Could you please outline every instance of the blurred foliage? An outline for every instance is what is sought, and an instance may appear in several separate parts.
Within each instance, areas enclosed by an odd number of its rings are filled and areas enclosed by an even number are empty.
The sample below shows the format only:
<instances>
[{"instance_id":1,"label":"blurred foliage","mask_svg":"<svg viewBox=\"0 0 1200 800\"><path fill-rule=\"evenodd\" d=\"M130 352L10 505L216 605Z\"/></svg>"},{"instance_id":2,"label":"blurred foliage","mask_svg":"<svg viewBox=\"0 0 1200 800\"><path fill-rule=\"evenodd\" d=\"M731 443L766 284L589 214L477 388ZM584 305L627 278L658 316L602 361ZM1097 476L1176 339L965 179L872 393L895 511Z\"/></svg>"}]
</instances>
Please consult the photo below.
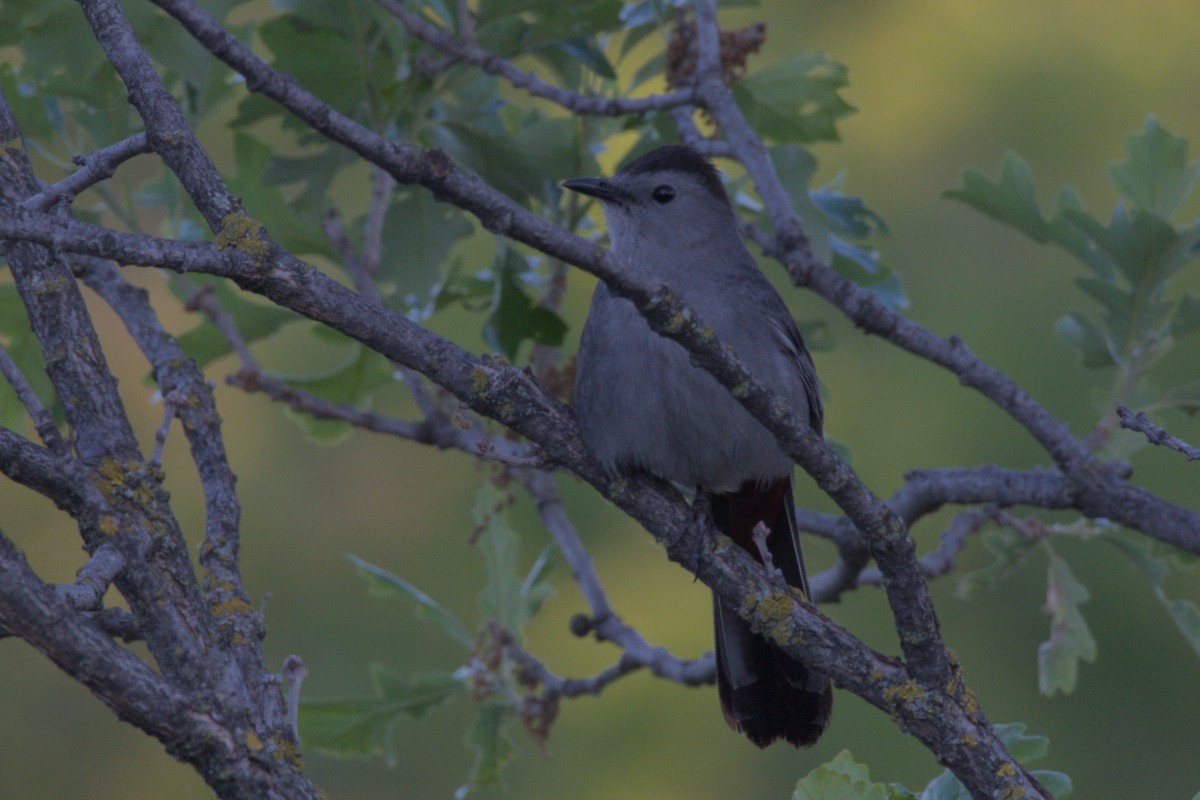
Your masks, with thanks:
<instances>
[{"instance_id":1,"label":"blurred foliage","mask_svg":"<svg viewBox=\"0 0 1200 800\"><path fill-rule=\"evenodd\" d=\"M970 800L971 795L948 770L932 780L919 795L897 783L885 784L871 782L868 767L855 761L849 751L844 750L831 760L817 768L797 783L791 800ZM994 730L1016 760L1023 765L1047 755L1050 740L1046 737L1026 735L1024 724L995 724ZM1032 770L1031 774L1055 797L1062 797L1071 793L1073 787L1069 778L1062 773L1045 770Z\"/></svg>"},{"instance_id":2,"label":"blurred foliage","mask_svg":"<svg viewBox=\"0 0 1200 800\"><path fill-rule=\"evenodd\" d=\"M419 717L457 693L468 693L479 713L465 740L477 757L468 782L458 790L461 797L473 789L498 785L502 766L516 752L509 730L518 719L535 740L544 743L557 712L557 704L544 708L531 701L526 690L537 682L526 674L527 667L513 658L512 647L520 647L523 630L552 592L553 545L547 547L526 572L519 565L519 535L509 521L507 510L514 499L487 481L478 492L472 517L476 527L473 535L485 564L486 585L480 595L481 620L474 635L445 607L406 580L355 557L350 557L367 581L374 597L402 595L414 601L419 618L436 622L453 641L468 650L465 666L451 672L435 672L403 678L379 663L370 667L375 696L304 701L299 712L305 747L338 755L381 754L390 765L397 761L390 728L400 716Z\"/></svg>"},{"instance_id":3,"label":"blurred foliage","mask_svg":"<svg viewBox=\"0 0 1200 800\"><path fill-rule=\"evenodd\" d=\"M1195 187L1200 165L1187 159L1187 141L1150 116L1104 175L1119 199L1104 220L1085 211L1086 191L1062 188L1044 215L1033 176L1064 163L1042 121L1096 128L1094 151L1110 147L1096 117L1061 108L1062 96L1046 99L1047 83L1086 67L1109 113L1135 100L1127 86L1151 50L1168 58L1172 31L1157 30L1149 47L1137 46L1133 25L1104 19L1068 37L1054 9L874 9L768 4L724 3L731 14L761 13L770 22L767 54L733 87L739 104L762 135L817 254L895 309L909 309L912 274L944 293L917 312L980 320L1003 304L1054 303L1059 337L1076 353L1084 375L1052 374L1077 420L1100 416L1094 434L1112 458L1147 450L1143 437L1115 432L1111 414L1118 403L1158 415L1200 410L1200 379L1170 359L1196 364L1195 333L1200 324ZM522 95L412 39L373 1L280 0L274 4L211 0L202 4L234 33L344 114L386 136L446 150L463 167L554 223L598 237L594 209L557 188L562 178L601 173L673 136L671 117L578 118ZM371 693L307 701L301 716L306 749L398 760L424 743L403 737L406 723L435 709L465 726L474 761L464 792L496 786L515 751L519 728L543 747L553 718L531 716L520 667L505 656L505 641L531 636L550 588L550 549L526 568L518 555L523 535L504 491L483 480L472 514L484 585L476 623L462 622L460 568L441 551L398 575L355 559L373 594L405 597L462 658L441 671L375 664L365 670ZM149 3L124 8L185 113L214 140L205 139L249 212L286 247L348 283L358 278L324 233L326 214L334 208L352 246L361 249L369 238L368 176L350 153L315 136L273 102L252 93ZM513 243L495 243L474 219L420 191L399 187L387 198L376 287L390 307L520 362L532 344L571 344L567 317L541 300L560 265ZM1071 692L1110 631L1089 624L1083 612L1105 602L1090 586L1107 578L1077 543L1104 542L1141 582L1124 588L1162 609L1190 648L1200 653L1200 613L1176 577L1195 560L1102 522L991 527L957 581L963 598L1043 594L1051 631L1037 652L1038 685L1045 694ZM73 1L4 0L0 20L0 84L47 179L72 170L71 158L136 133L138 120ZM480 0L474 17L477 42L560 86L608 97L663 88L663 36L674 22L671 2L558 3L551 0ZM881 484L913 465L913 451L958 461L980 431L987 460L1001 459L1006 436L985 422L952 425L948 449L935 440L943 419L960 413L957 399L936 407L927 389L890 419L879 407L880 387L922 386L906 372L889 382L894 360L874 364L837 320L813 319L803 325L817 350L840 346L841 364L820 365L829 386L854 386L852 369L862 368L864 384L833 396L844 430L862 429L863 450L901 453L876 475ZM919 221L923 184L958 166L962 149L1030 131L1042 132L1030 160L1006 154L995 180L970 170L949 196L1065 256L1046 264L1082 264L1072 297L1050 291L1034 269L1008 295L938 304L950 287L967 293L988 279L933 256L941 238L985 236L940 206ZM172 281L177 296L210 290L256 348L333 352L331 365L286 364L275 373L325 400L357 408L395 408L403 392L383 358L319 326L257 302L225 283ZM203 223L171 176L139 162L75 203L82 217L187 239L207 238ZM845 752L796 784L795 798L914 797L898 785L871 783L867 770ZM0 279L0 339L48 405L54 397L12 285ZM854 176L882 213L844 190L847 177L820 178L819 149L852 137L868 150ZM384 469L422 488L427 468L397 465L391 453L369 476L350 478L322 468L312 489L366 493ZM987 653L966 675L999 681L1005 633L976 623L949 639ZM228 355L229 343L206 322L181 334L187 352L205 365ZM809 47L827 42L882 87L872 102L850 101L847 67ZM722 163L733 199L748 221L769 229L757 198L736 166ZM1035 329L1002 315L1003 330L987 342L1013 339L1022 365L1044 348ZM242 475L247 494L267 503L280 495L281 470L271 461ZM1079 734L1077 771L1119 769L1110 744ZM1021 761L1045 755L1045 742L1017 725L998 728ZM1019 639L1023 671L996 692L998 706L1019 694L1034 668L1028 631ZM288 413L314 441L344 441L347 425ZM409 3L452 31L460 24L453 2ZM26 424L8 386L0 382L0 424L13 429ZM921 798L960 797L962 787L948 773L931 781ZM1132 718L1113 698L1132 692L1124 673L1095 706ZM874 747L870 761L913 770L901 747ZM395 498L386 490L372 524L392 534ZM298 561L285 523L271 569ZM920 234L916 248L893 242L880 254L886 214L897 237ZM996 112L1015 92L1026 104L1026 118ZM723 762L698 764L691 750L678 762L700 777ZM1141 656L1113 647L1105 655L1132 671ZM918 441L893 447L883 437L904 426ZM1061 793L1071 784L1057 772L1037 775ZM259 450L260 429L242 428L247 452ZM469 720L455 717L454 697L471 698ZM419 546L389 538L386 558ZM1004 52L1002 66L986 74L991 47ZM864 108L851 137L843 130L855 106ZM1025 705L1046 726L1061 715ZM341 613L324 631L331 637L347 627ZM1094 403L1085 396L1088 378L1103 386ZM393 638L372 630L368 652ZM618 722L612 753L631 737ZM1086 57L1089 45L1102 49L1100 67ZM1180 22L1181 53L1194 52ZM779 762L791 785L796 763ZM960 140L938 140L942 129L957 131ZM1063 59L1035 60L1038 47ZM1180 731L1182 753L1197 744ZM405 507L406 525L423 512ZM1045 557L1044 576L1029 564Z\"/></svg>"},{"instance_id":4,"label":"blurred foliage","mask_svg":"<svg viewBox=\"0 0 1200 800\"><path fill-rule=\"evenodd\" d=\"M1165 391L1155 389L1147 379L1150 367L1188 336L1200 330L1200 295L1184 292L1171 296L1172 280L1179 271L1197 259L1200 242L1200 221L1173 223L1192 194L1200 174L1200 162L1187 163L1187 140L1166 132L1154 117L1149 118L1142 133L1131 134L1126 141L1127 161L1110 163L1106 176L1121 195L1107 225L1084 211L1077 193L1069 187L1058 191L1052 216L1044 218L1038 206L1032 171L1018 155L1008 154L1002 163L1000 178L994 182L971 170L965 174L962 188L947 193L1039 242L1057 245L1081 262L1092 274L1075 280L1082 292L1100 307L1097 316L1073 310L1058 323L1057 331L1061 338L1079 351L1082 364L1090 368L1118 367L1120 373L1114 385L1111 406L1136 404L1134 408L1175 408L1192 413L1200 410L1200 380Z\"/></svg>"}]
</instances>

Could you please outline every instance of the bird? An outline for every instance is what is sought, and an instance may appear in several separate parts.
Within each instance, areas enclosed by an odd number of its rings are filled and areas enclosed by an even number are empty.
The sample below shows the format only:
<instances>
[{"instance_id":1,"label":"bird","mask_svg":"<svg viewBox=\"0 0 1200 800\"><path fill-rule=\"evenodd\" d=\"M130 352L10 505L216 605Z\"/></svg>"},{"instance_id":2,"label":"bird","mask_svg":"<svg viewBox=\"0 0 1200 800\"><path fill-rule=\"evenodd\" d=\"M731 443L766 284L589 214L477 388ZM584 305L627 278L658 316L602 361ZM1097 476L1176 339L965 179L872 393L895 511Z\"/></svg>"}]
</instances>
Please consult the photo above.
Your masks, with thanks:
<instances>
[{"instance_id":1,"label":"bird","mask_svg":"<svg viewBox=\"0 0 1200 800\"><path fill-rule=\"evenodd\" d=\"M574 405L584 445L609 474L640 470L707 496L716 528L762 563L764 549L790 585L811 596L794 514L792 462L770 433L710 373L695 365L685 347L654 332L632 303L600 281L594 290L578 350ZM571 178L561 186L600 201L613 254L622 270L671 288L765 386L789 400L798 417L817 433L822 433L823 407L812 358L790 312L743 243L736 214L717 168L697 150L683 143L658 147L628 163L609 178ZM727 724L761 748L781 739L798 748L813 745L827 728L833 706L829 676L795 659L754 631L729 603L714 593L715 665L719 699ZM755 528L767 528L765 547L755 543Z\"/></svg>"}]
</instances>

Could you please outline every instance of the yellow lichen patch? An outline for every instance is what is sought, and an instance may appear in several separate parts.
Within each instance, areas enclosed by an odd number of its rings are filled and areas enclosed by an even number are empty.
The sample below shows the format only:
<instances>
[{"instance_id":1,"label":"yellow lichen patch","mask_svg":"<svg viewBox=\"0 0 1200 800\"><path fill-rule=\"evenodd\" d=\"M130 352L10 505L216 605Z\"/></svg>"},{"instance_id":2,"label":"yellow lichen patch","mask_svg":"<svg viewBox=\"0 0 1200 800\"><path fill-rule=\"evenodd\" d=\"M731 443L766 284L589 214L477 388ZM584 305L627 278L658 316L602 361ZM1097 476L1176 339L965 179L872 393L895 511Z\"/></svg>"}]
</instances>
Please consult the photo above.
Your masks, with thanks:
<instances>
[{"instance_id":1,"label":"yellow lichen patch","mask_svg":"<svg viewBox=\"0 0 1200 800\"><path fill-rule=\"evenodd\" d=\"M112 515L105 515L100 519L98 526L100 531L107 536L113 536L120 531L119 525L116 520Z\"/></svg>"},{"instance_id":2,"label":"yellow lichen patch","mask_svg":"<svg viewBox=\"0 0 1200 800\"><path fill-rule=\"evenodd\" d=\"M686 322L686 317L681 313L676 313L671 316L664 327L664 332L675 333L683 329Z\"/></svg>"},{"instance_id":3,"label":"yellow lichen patch","mask_svg":"<svg viewBox=\"0 0 1200 800\"><path fill-rule=\"evenodd\" d=\"M996 773L998 777L1013 777L1016 773L1012 765L1006 762L1000 766Z\"/></svg>"},{"instance_id":4,"label":"yellow lichen patch","mask_svg":"<svg viewBox=\"0 0 1200 800\"><path fill-rule=\"evenodd\" d=\"M963 686L963 693L964 701L963 706L968 712L973 714L979 712L979 706L977 698L969 688Z\"/></svg>"},{"instance_id":5,"label":"yellow lichen patch","mask_svg":"<svg viewBox=\"0 0 1200 800\"><path fill-rule=\"evenodd\" d=\"M760 618L758 626L762 635L766 638L785 645L792 641L792 627L790 623L793 604L791 596L783 592L774 592L762 598L752 593L743 597L742 608L747 613L756 611Z\"/></svg>"},{"instance_id":6,"label":"yellow lichen patch","mask_svg":"<svg viewBox=\"0 0 1200 800\"><path fill-rule=\"evenodd\" d=\"M236 211L225 216L222 220L221 227L217 234L216 245L218 250L236 249L252 257L256 265L261 267L270 250L270 246L266 240L266 232L261 224L241 211Z\"/></svg>"},{"instance_id":7,"label":"yellow lichen patch","mask_svg":"<svg viewBox=\"0 0 1200 800\"><path fill-rule=\"evenodd\" d=\"M133 482L132 477L132 470L136 469L138 465L134 462L123 462L110 458L103 458L97 470L98 475L97 486L109 501L113 501L130 496L131 492L130 486Z\"/></svg>"},{"instance_id":8,"label":"yellow lichen patch","mask_svg":"<svg viewBox=\"0 0 1200 800\"><path fill-rule=\"evenodd\" d=\"M217 615L222 615L251 612L253 609L248 603L238 598L234 597L222 602L218 603L213 606L213 613Z\"/></svg>"},{"instance_id":9,"label":"yellow lichen patch","mask_svg":"<svg viewBox=\"0 0 1200 800\"><path fill-rule=\"evenodd\" d=\"M471 393L479 395L486 393L489 385L489 379L486 371L481 367L477 367L472 370L471 377Z\"/></svg>"},{"instance_id":10,"label":"yellow lichen patch","mask_svg":"<svg viewBox=\"0 0 1200 800\"><path fill-rule=\"evenodd\" d=\"M302 760L294 744L280 736L275 736L272 740L275 746L273 751L273 755L276 760L281 762L285 761L297 767L302 767Z\"/></svg>"},{"instance_id":11,"label":"yellow lichen patch","mask_svg":"<svg viewBox=\"0 0 1200 800\"><path fill-rule=\"evenodd\" d=\"M973 736L969 734L965 734L962 738L962 742L967 746L973 748L978 746L978 740Z\"/></svg>"},{"instance_id":12,"label":"yellow lichen patch","mask_svg":"<svg viewBox=\"0 0 1200 800\"><path fill-rule=\"evenodd\" d=\"M896 705L898 701L911 702L920 699L924 697L924 693L919 687L914 680L911 679L900 684L886 688L883 693L884 700L890 705Z\"/></svg>"},{"instance_id":13,"label":"yellow lichen patch","mask_svg":"<svg viewBox=\"0 0 1200 800\"><path fill-rule=\"evenodd\" d=\"M245 736L245 743L247 748L256 753L261 752L265 746L262 740L257 735L253 729L247 729Z\"/></svg>"}]
</instances>

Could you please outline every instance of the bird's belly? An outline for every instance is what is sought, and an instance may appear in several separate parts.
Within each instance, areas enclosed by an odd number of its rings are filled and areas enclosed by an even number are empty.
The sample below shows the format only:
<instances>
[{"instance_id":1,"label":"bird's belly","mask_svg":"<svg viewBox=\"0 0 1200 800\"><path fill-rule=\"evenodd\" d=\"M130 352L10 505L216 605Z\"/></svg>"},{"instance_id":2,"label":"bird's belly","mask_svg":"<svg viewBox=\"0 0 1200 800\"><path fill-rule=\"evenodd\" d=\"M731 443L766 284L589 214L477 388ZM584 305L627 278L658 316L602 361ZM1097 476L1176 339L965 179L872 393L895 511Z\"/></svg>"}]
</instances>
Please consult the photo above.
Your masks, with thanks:
<instances>
[{"instance_id":1,"label":"bird's belly","mask_svg":"<svg viewBox=\"0 0 1200 800\"><path fill-rule=\"evenodd\" d=\"M762 480L790 474L791 464L767 431L711 375L693 365L686 351L678 344L651 334L655 339L637 343L640 358L630 359L618 346L591 353L592 362L582 369L576 404L585 443L606 468L613 470L640 468L665 479L711 491L732 491L748 480Z\"/></svg>"}]
</instances>

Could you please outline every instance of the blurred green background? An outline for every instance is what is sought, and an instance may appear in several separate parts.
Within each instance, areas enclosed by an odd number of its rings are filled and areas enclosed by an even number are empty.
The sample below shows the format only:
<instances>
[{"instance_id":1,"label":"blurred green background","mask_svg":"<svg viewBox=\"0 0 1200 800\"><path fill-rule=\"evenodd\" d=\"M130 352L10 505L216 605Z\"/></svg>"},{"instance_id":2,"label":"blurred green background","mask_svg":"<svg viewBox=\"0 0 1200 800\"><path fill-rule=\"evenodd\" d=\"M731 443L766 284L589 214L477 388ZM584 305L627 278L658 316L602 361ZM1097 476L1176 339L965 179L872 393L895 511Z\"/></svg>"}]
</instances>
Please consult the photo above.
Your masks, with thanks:
<instances>
[{"instance_id":1,"label":"blurred green background","mask_svg":"<svg viewBox=\"0 0 1200 800\"><path fill-rule=\"evenodd\" d=\"M1060 315L1087 302L1071 283L1082 268L941 196L969 166L993 176L1002 153L1015 149L1031 164L1046 204L1061 184L1075 185L1089 210L1103 218L1116 200L1102 170L1152 112L1169 131L1200 142L1200 17L1194 3L976 2L776 2L726 13L726 27L766 20L769 40L757 64L773 63L798 50L824 50L851 68L847 98L860 112L841 123L842 143L817 147L821 183L845 172L847 191L861 196L892 228L880 248L906 282L912 318L941 334L958 334L980 356L1011 376L1081 435L1093 424L1109 374L1083 371L1051 330ZM350 552L411 580L466 620L475 621L483 566L469 544L471 499L483 475L468 457L360 433L334 448L311 445L268 401L219 385L219 402L243 506L243 566L249 591L265 601L270 663L298 653L311 671L303 691L311 698L367 693L372 661L402 672L456 668L462 653L399 600L375 601L344 556ZM1103 545L1057 545L1093 596L1083 609L1099 642L1099 661L1083 667L1075 694L1047 699L1037 692L1036 650L1047 634L1044 555L1038 554L997 591L958 601L951 576L933 585L945 635L992 722L1019 721L1051 739L1050 757L1034 765L1068 772L1078 798L1189 798L1200 789L1200 660L1182 640L1133 566ZM524 798L786 798L798 777L848 747L876 778L919 788L941 770L922 747L857 698L839 692L833 727L813 751L757 750L725 728L712 688L686 689L639 674L620 681L599 697L567 701L543 754L518 733L521 753L506 773L506 796ZM828 322L838 346L815 357L827 395L828 435L850 447L859 473L880 494L893 493L909 468L993 463L1019 468L1046 463L1028 434L950 375L857 332L815 297L787 290L798 317ZM0 798L203 798L211 795L201 781L18 641L0 641ZM711 648L709 592L668 562L645 533L572 479L559 481L618 612L651 640L687 657ZM396 728L398 764L305 755L309 773L331 798L447 798L464 781L472 758L460 742L473 713L464 697L449 706ZM48 580L69 581L81 561L77 534L48 503L5 484L0 486L4 528ZM530 631L528 647L560 675L589 675L616 659L614 649L568 635L567 619L586 608L563 570L554 596ZM147 449L160 414L142 380L146 368L112 315L96 304L95 312ZM1143 449L1134 456L1135 480L1186 506L1197 507L1197 467L1162 449ZM898 651L883 593L866 588L825 611L875 647ZM199 544L203 511L181 437L172 436L166 458L170 487L194 547ZM479 352L478 320L462 316L437 322L437 328ZM268 365L302 364L307 357L286 334L263 348ZM516 509L528 559L545 545L545 535L526 503ZM573 326L581 323L592 279L576 275L563 314ZM1195 377L1194 354L1176 353L1166 366L1175 379ZM935 544L947 513L914 530L922 552ZM1161 420L1184 439L1200 442L1200 425L1182 416ZM1200 599L1193 572L1168 582L1171 595ZM813 541L809 561L817 571L832 562L832 549ZM959 572L987 561L976 541L963 556ZM802 481L799 503L830 510ZM162 279L143 272L137 280L163 297ZM1177 282L1200 292L1200 272L1194 268ZM175 331L195 323L171 311L165 317ZM228 359L209 372L218 383Z\"/></svg>"}]
</instances>

